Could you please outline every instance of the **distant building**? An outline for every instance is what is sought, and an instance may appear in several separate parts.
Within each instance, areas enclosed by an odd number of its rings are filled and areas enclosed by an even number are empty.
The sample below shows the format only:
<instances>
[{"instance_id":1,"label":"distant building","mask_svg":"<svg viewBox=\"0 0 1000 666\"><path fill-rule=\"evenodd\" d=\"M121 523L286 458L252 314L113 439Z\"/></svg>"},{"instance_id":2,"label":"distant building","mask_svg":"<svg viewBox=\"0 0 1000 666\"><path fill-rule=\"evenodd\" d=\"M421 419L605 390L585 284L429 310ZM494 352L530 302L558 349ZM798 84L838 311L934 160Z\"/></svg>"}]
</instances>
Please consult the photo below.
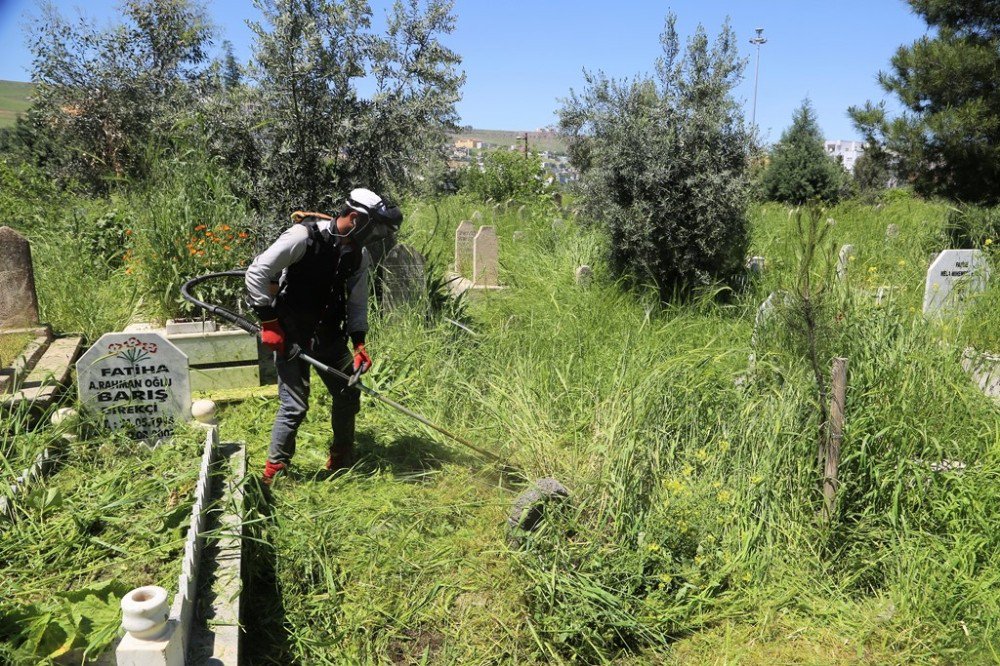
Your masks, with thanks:
<instances>
[{"instance_id":1,"label":"distant building","mask_svg":"<svg viewBox=\"0 0 1000 666\"><path fill-rule=\"evenodd\" d=\"M476 149L481 149L485 147L483 142L478 140L472 139L462 139L455 142L455 148Z\"/></svg>"},{"instance_id":2,"label":"distant building","mask_svg":"<svg viewBox=\"0 0 1000 666\"><path fill-rule=\"evenodd\" d=\"M853 172L854 167L857 160L864 152L864 144L859 141L837 141L827 140L825 143L825 149L828 154L838 159L843 165L848 172Z\"/></svg>"}]
</instances>

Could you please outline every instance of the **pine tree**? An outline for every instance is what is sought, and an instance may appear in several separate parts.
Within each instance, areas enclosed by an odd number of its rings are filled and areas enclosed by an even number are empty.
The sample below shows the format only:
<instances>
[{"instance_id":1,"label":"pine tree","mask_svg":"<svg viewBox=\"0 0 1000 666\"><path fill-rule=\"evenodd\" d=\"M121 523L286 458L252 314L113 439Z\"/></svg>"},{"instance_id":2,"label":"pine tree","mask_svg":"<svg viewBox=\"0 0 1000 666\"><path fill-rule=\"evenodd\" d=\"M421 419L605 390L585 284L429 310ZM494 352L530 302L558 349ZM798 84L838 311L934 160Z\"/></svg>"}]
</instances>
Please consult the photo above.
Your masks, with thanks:
<instances>
[{"instance_id":1,"label":"pine tree","mask_svg":"<svg viewBox=\"0 0 1000 666\"><path fill-rule=\"evenodd\" d=\"M920 193L940 195L971 203L1000 204L1000 87L997 82L1000 69L1000 4L994 0L909 0L912 9L937 31L898 49L891 61L891 71L879 73L880 85L888 92L898 97L906 109L899 117L889 119L884 103L867 102L862 106L849 108L849 113L868 142L881 144L895 159L897 169Z\"/></svg>"},{"instance_id":2,"label":"pine tree","mask_svg":"<svg viewBox=\"0 0 1000 666\"><path fill-rule=\"evenodd\" d=\"M845 178L844 169L825 151L823 138L810 102L807 98L793 114L792 125L783 132L780 142L773 149L770 163L764 174L762 185L765 197L772 200L798 205L811 201L836 201Z\"/></svg>"}]
</instances>

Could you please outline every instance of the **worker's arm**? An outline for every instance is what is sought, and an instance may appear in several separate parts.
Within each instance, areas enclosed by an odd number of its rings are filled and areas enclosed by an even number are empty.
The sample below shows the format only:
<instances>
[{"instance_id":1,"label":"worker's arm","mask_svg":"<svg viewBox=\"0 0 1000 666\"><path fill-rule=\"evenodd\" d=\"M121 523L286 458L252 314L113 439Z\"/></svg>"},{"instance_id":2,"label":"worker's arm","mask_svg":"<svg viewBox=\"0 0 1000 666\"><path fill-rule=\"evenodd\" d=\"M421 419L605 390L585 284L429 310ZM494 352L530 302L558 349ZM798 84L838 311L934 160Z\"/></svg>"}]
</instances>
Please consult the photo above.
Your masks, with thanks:
<instances>
[{"instance_id":1,"label":"worker's arm","mask_svg":"<svg viewBox=\"0 0 1000 666\"><path fill-rule=\"evenodd\" d=\"M359 268L348 278L346 286L347 294L345 330L349 333L352 343L356 346L365 342L365 337L369 327L367 310L368 302L368 281L370 258L367 250L362 250L362 258Z\"/></svg>"},{"instance_id":2,"label":"worker's arm","mask_svg":"<svg viewBox=\"0 0 1000 666\"><path fill-rule=\"evenodd\" d=\"M249 303L262 321L268 321L276 318L277 314L273 306L273 296L272 285L277 283L282 271L302 258L307 250L309 233L307 228L301 225L294 225L286 230L272 245L254 259L246 271L245 280Z\"/></svg>"}]
</instances>

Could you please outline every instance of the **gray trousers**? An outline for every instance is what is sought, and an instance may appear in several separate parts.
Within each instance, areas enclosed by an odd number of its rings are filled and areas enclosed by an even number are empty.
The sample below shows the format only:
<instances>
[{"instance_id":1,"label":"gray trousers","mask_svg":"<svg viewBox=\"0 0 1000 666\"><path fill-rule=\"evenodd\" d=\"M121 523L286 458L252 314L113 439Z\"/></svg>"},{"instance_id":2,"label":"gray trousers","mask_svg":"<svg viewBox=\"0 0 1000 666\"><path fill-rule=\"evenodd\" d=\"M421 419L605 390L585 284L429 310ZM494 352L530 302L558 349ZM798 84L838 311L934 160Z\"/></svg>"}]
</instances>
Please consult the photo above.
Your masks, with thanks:
<instances>
[{"instance_id":1,"label":"gray trousers","mask_svg":"<svg viewBox=\"0 0 1000 666\"><path fill-rule=\"evenodd\" d=\"M279 409L272 429L268 460L273 463L289 463L295 452L297 431L307 413L310 390L310 365L298 358L290 360L277 355L275 362L278 376ZM317 371L332 397L331 420L333 435L331 450L350 451L354 445L355 418L360 409L360 393L356 388L348 387L346 380ZM351 375L353 368L353 356L349 350L345 337L325 340L316 340L305 352L314 358Z\"/></svg>"}]
</instances>

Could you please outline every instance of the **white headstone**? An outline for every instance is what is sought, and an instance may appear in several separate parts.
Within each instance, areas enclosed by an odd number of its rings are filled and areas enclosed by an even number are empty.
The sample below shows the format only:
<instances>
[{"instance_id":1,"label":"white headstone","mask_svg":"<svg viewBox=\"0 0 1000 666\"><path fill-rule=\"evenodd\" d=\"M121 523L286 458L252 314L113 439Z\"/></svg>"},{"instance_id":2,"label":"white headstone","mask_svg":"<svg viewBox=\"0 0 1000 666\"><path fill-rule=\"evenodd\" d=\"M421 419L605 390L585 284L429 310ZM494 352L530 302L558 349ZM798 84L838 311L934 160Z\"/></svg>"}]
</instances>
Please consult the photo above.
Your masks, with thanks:
<instances>
[{"instance_id":1,"label":"white headstone","mask_svg":"<svg viewBox=\"0 0 1000 666\"><path fill-rule=\"evenodd\" d=\"M474 239L473 250L473 283L478 286L495 286L499 284L498 250L499 251L497 235L494 226L481 226Z\"/></svg>"},{"instance_id":2,"label":"white headstone","mask_svg":"<svg viewBox=\"0 0 1000 666\"><path fill-rule=\"evenodd\" d=\"M576 284L581 287L585 288L589 287L592 281L593 271L589 265L580 265L575 272Z\"/></svg>"},{"instance_id":3,"label":"white headstone","mask_svg":"<svg viewBox=\"0 0 1000 666\"><path fill-rule=\"evenodd\" d=\"M971 294L985 289L989 274L988 264L981 250L963 249L950 249L943 251L935 258L927 272L923 308L925 314L942 311L957 306Z\"/></svg>"},{"instance_id":4,"label":"white headstone","mask_svg":"<svg viewBox=\"0 0 1000 666\"><path fill-rule=\"evenodd\" d=\"M886 229L885 236L886 240L890 240L898 237L899 233L899 229L898 225L894 223L890 223Z\"/></svg>"},{"instance_id":5,"label":"white headstone","mask_svg":"<svg viewBox=\"0 0 1000 666\"><path fill-rule=\"evenodd\" d=\"M467 275L472 269L473 244L476 232L476 228L471 221L462 221L455 231L455 271L461 275Z\"/></svg>"},{"instance_id":6,"label":"white headstone","mask_svg":"<svg viewBox=\"0 0 1000 666\"><path fill-rule=\"evenodd\" d=\"M158 332L140 333L105 333L76 363L79 399L84 409L103 414L106 427L113 429L127 429L134 438L150 441L170 436L176 423L189 418L191 402L188 357Z\"/></svg>"},{"instance_id":7,"label":"white headstone","mask_svg":"<svg viewBox=\"0 0 1000 666\"><path fill-rule=\"evenodd\" d=\"M771 292L767 298L761 303L756 314L751 339L751 346L756 347L762 330L767 324L768 320L775 308L777 297L777 292Z\"/></svg>"},{"instance_id":8,"label":"white headstone","mask_svg":"<svg viewBox=\"0 0 1000 666\"><path fill-rule=\"evenodd\" d=\"M849 263L851 259L855 254L855 249L853 245L849 244L845 244L841 248L839 252L837 268L836 267L837 277L842 280L847 277L849 270Z\"/></svg>"}]
</instances>

